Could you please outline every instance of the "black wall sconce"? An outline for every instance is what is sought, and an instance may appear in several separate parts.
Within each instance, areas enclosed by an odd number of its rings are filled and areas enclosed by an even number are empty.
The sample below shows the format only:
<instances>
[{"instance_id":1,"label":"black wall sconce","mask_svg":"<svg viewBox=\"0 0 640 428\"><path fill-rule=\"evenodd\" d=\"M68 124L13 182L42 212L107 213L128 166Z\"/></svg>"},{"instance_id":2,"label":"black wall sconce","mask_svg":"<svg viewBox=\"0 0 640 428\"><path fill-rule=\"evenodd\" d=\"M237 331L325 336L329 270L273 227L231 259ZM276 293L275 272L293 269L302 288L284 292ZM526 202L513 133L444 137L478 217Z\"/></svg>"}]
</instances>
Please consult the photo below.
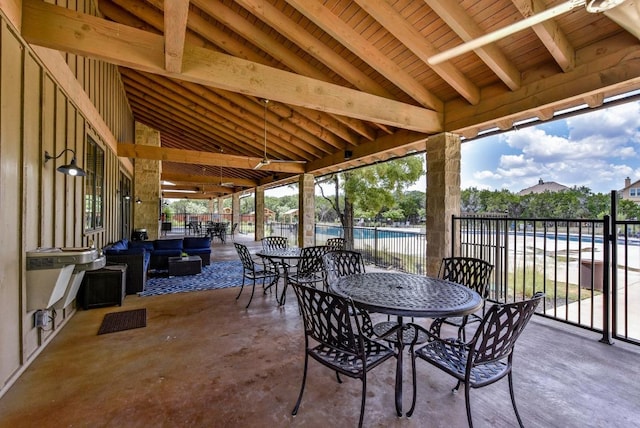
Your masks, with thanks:
<instances>
[{"instance_id":1,"label":"black wall sconce","mask_svg":"<svg viewBox=\"0 0 640 428\"><path fill-rule=\"evenodd\" d=\"M353 154L351 150L345 150L344 153L344 160L350 160L352 158Z\"/></svg>"},{"instance_id":2,"label":"black wall sconce","mask_svg":"<svg viewBox=\"0 0 640 428\"><path fill-rule=\"evenodd\" d=\"M64 149L61 153L56 156L51 156L46 150L44 154L45 163L52 159L57 159L61 157L65 152L70 151L73 155L71 162L67 165L58 166L57 171L58 171L67 175L74 176L86 176L86 172L82 169L77 166L76 159L75 151L71 149Z\"/></svg>"},{"instance_id":3,"label":"black wall sconce","mask_svg":"<svg viewBox=\"0 0 640 428\"><path fill-rule=\"evenodd\" d=\"M138 197L135 202L137 204L141 204L142 202L142 200Z\"/></svg>"}]
</instances>

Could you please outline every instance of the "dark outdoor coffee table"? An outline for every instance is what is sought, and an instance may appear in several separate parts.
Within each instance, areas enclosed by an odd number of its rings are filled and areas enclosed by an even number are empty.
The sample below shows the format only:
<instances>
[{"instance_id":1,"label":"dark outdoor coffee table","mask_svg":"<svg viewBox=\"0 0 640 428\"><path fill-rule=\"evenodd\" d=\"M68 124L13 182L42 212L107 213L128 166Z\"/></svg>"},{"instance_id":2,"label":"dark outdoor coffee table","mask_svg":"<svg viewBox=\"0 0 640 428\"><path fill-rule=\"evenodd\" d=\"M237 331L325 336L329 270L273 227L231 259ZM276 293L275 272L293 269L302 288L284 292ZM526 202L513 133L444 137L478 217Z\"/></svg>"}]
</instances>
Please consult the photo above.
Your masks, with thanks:
<instances>
[{"instance_id":1,"label":"dark outdoor coffee table","mask_svg":"<svg viewBox=\"0 0 640 428\"><path fill-rule=\"evenodd\" d=\"M179 276L201 274L202 259L198 256L189 256L185 257L168 257L168 272L169 276Z\"/></svg>"}]
</instances>

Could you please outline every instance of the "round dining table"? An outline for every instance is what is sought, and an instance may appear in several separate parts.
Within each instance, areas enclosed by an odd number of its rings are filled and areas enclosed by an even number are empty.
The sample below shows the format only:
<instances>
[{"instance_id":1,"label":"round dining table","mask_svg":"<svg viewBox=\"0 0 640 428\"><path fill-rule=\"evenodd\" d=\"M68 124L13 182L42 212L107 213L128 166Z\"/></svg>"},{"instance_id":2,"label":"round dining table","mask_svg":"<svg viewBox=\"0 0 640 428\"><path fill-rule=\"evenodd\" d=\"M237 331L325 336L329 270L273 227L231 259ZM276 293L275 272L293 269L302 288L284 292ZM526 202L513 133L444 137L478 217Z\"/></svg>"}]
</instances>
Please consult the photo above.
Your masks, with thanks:
<instances>
[{"instance_id":1,"label":"round dining table","mask_svg":"<svg viewBox=\"0 0 640 428\"><path fill-rule=\"evenodd\" d=\"M360 274L350 275L339 278L329 285L330 290L337 294L351 299L355 305L370 312L374 312L397 316L398 322L396 338L403 338L403 317L440 318L461 316L470 314L480 309L483 304L483 299L478 293L465 286L437 278L420 275L397 272L371 272ZM404 340L397 340L397 361L395 387L396 412L398 416L402 416L402 377Z\"/></svg>"},{"instance_id":2,"label":"round dining table","mask_svg":"<svg viewBox=\"0 0 640 428\"><path fill-rule=\"evenodd\" d=\"M287 248L269 249L265 249L255 252L257 256L268 259L278 266L282 267L283 273L283 290L280 297L278 297L277 288L276 284L276 298L280 306L285 304L289 273L289 268L293 265L297 264L297 262L301 257L301 253L302 249L298 247L285 247Z\"/></svg>"}]
</instances>

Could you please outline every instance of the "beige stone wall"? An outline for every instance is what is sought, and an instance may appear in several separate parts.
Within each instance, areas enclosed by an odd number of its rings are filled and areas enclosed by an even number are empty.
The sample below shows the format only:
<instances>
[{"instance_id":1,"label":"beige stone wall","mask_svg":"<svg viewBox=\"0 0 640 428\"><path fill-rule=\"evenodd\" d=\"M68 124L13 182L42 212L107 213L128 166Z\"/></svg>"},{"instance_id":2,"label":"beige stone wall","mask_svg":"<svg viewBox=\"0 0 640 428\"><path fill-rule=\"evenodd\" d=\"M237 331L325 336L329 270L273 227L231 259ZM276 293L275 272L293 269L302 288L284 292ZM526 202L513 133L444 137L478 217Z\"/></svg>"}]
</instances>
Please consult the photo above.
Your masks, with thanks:
<instances>
[{"instance_id":1,"label":"beige stone wall","mask_svg":"<svg viewBox=\"0 0 640 428\"><path fill-rule=\"evenodd\" d=\"M136 159L134 165L135 176L134 187L134 199L136 202L133 207L134 213L133 229L146 229L150 240L155 240L160 236L159 223L160 210L159 205L161 188L160 187L161 165L160 161L154 160ZM160 147L160 132L136 122L135 134L136 144L155 146Z\"/></svg>"},{"instance_id":2,"label":"beige stone wall","mask_svg":"<svg viewBox=\"0 0 640 428\"><path fill-rule=\"evenodd\" d=\"M436 276L443 257L450 256L452 244L451 239L452 215L460 215L460 166L461 154L460 137L456 135L447 133L429 137L426 148L427 170L427 202L426 212L427 258L427 275Z\"/></svg>"}]
</instances>

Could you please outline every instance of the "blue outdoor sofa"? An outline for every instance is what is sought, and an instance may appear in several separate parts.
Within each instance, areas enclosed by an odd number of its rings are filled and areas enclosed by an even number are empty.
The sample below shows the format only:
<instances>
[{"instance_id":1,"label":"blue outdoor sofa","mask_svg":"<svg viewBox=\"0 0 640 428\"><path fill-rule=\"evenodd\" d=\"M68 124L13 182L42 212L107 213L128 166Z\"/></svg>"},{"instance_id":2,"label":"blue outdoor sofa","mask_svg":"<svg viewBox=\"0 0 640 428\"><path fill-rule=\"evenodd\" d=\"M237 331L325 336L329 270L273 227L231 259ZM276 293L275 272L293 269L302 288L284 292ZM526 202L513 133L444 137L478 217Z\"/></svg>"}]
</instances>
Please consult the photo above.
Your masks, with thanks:
<instances>
[{"instance_id":1,"label":"blue outdoor sofa","mask_svg":"<svg viewBox=\"0 0 640 428\"><path fill-rule=\"evenodd\" d=\"M168 269L168 257L180 257L183 252L191 256L199 256L202 260L202 266L210 265L211 245L211 237L187 237L174 239L160 239L153 241L131 241L123 239L107 246L103 249L108 264L124 264L128 265L126 290L127 294L133 294L144 291L148 271L151 269L158 270Z\"/></svg>"}]
</instances>

